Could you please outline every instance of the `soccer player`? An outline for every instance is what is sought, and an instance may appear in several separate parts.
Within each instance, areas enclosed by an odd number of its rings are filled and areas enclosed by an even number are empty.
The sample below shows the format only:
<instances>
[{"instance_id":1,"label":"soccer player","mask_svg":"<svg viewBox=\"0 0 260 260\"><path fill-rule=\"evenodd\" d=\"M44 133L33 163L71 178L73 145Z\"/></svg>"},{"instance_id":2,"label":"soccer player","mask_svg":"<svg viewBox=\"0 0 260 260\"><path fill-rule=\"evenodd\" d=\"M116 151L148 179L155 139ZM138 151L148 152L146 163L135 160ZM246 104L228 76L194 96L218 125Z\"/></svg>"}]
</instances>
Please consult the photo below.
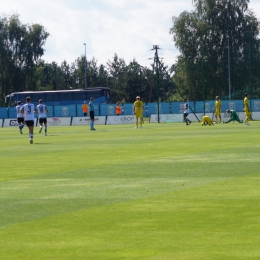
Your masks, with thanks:
<instances>
[{"instance_id":1,"label":"soccer player","mask_svg":"<svg viewBox=\"0 0 260 260\"><path fill-rule=\"evenodd\" d=\"M212 110L216 109L215 110L215 113L216 123L218 123L218 116L219 118L219 122L220 124L222 120L221 117L221 101L219 97L220 96L216 96L216 99L214 108Z\"/></svg>"},{"instance_id":2,"label":"soccer player","mask_svg":"<svg viewBox=\"0 0 260 260\"><path fill-rule=\"evenodd\" d=\"M26 99L26 104L21 107L20 111L22 114L24 118L26 124L29 130L30 143L33 144L33 138L34 120L34 104L31 103L31 99L32 98L28 97Z\"/></svg>"},{"instance_id":3,"label":"soccer player","mask_svg":"<svg viewBox=\"0 0 260 260\"><path fill-rule=\"evenodd\" d=\"M121 112L122 110L118 101L116 104L116 115L121 115Z\"/></svg>"},{"instance_id":4,"label":"soccer player","mask_svg":"<svg viewBox=\"0 0 260 260\"><path fill-rule=\"evenodd\" d=\"M249 123L248 122L251 116L251 111L248 104L248 100L249 94L247 93L245 93L244 104L244 109L246 116L245 120L243 122L247 125L249 126Z\"/></svg>"},{"instance_id":5,"label":"soccer player","mask_svg":"<svg viewBox=\"0 0 260 260\"><path fill-rule=\"evenodd\" d=\"M204 125L208 125L206 124L210 125L212 124L213 125L214 125L210 117L208 116L203 116L201 122L202 127Z\"/></svg>"},{"instance_id":6,"label":"soccer player","mask_svg":"<svg viewBox=\"0 0 260 260\"><path fill-rule=\"evenodd\" d=\"M228 113L230 113L230 116L227 122L224 123L228 123L232 121L233 121L234 124L234 121L239 121L237 122L242 123L244 122L240 120L237 114L234 110L229 110L229 109L225 111Z\"/></svg>"},{"instance_id":7,"label":"soccer player","mask_svg":"<svg viewBox=\"0 0 260 260\"><path fill-rule=\"evenodd\" d=\"M23 134L22 130L24 126L24 118L20 110L21 110L22 107L21 102L22 101L18 101L17 104L16 109L15 107L16 111L17 121L19 126L19 130L21 134Z\"/></svg>"},{"instance_id":8,"label":"soccer player","mask_svg":"<svg viewBox=\"0 0 260 260\"><path fill-rule=\"evenodd\" d=\"M88 110L88 105L87 105L85 100L83 106L82 104L82 109L84 116L87 116Z\"/></svg>"},{"instance_id":9,"label":"soccer player","mask_svg":"<svg viewBox=\"0 0 260 260\"><path fill-rule=\"evenodd\" d=\"M45 136L47 136L47 117L46 113L48 114L49 112L46 105L44 104L43 103L42 99L39 100L39 104L36 108L36 112L38 115L40 127L39 133L41 133L43 125L44 123L45 129Z\"/></svg>"},{"instance_id":10,"label":"soccer player","mask_svg":"<svg viewBox=\"0 0 260 260\"><path fill-rule=\"evenodd\" d=\"M184 98L184 104L183 108L184 112L183 115L183 119L186 123L186 125L192 124L190 123L192 122L188 119L189 109L189 104L186 98Z\"/></svg>"},{"instance_id":11,"label":"soccer player","mask_svg":"<svg viewBox=\"0 0 260 260\"><path fill-rule=\"evenodd\" d=\"M142 115L144 107L143 103L140 99L140 96L138 96L137 95L136 100L134 103L134 113L136 117L136 127L135 127L137 130L138 126L138 118L140 118L140 128L142 128L143 120L143 113Z\"/></svg>"},{"instance_id":12,"label":"soccer player","mask_svg":"<svg viewBox=\"0 0 260 260\"><path fill-rule=\"evenodd\" d=\"M90 100L89 104L90 116L91 121L90 124L90 130L96 130L94 127L94 122L95 118L94 111L95 110L94 103L94 97L91 97Z\"/></svg>"}]
</instances>

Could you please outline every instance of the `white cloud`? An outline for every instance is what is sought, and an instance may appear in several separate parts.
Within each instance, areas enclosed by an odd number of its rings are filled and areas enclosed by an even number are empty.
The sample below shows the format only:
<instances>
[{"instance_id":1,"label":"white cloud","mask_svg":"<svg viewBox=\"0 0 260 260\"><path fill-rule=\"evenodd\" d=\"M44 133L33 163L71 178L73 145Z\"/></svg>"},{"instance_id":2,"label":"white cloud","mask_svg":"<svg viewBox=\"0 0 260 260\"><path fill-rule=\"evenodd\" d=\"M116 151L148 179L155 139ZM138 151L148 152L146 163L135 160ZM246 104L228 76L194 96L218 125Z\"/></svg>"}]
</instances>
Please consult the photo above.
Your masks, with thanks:
<instances>
[{"instance_id":1,"label":"white cloud","mask_svg":"<svg viewBox=\"0 0 260 260\"><path fill-rule=\"evenodd\" d=\"M160 45L159 55L164 58L164 62L169 65L173 64L178 52L174 45L169 31L172 26L172 17L177 16L183 11L193 9L192 0L130 0L73 0L75 1L67 0L8 0L10 1L0 0L1 4L1 12L7 14L18 13L22 23L39 23L43 25L50 34L45 46L46 51L43 58L48 62L55 61L61 63L64 59L69 63L73 62L77 57L85 54L85 48L83 42L87 44L86 48L88 59L96 58L99 64L106 64L116 53L128 63L135 58L137 62L144 66L149 66L152 61L147 59L153 57L154 52L150 50L154 44ZM260 5L257 0L253 0L249 6L257 14L256 10L260 10Z\"/></svg>"}]
</instances>

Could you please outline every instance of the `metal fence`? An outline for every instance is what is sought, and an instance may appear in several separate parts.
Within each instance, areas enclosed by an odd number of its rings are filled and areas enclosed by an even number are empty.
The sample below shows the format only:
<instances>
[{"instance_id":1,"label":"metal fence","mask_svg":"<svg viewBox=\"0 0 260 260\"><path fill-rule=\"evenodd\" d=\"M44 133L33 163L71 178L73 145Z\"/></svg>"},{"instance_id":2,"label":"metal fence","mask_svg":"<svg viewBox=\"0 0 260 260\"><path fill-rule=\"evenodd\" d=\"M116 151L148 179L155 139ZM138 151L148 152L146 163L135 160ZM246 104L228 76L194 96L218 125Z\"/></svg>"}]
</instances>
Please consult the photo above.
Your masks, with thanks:
<instances>
[{"instance_id":1,"label":"metal fence","mask_svg":"<svg viewBox=\"0 0 260 260\"><path fill-rule=\"evenodd\" d=\"M70 105L68 106L48 106L49 113L48 117L79 117L84 116L80 105ZM170 103L159 103L159 114L183 114L183 102L174 102ZM209 101L188 101L191 109L190 114L193 110L196 113L210 113L215 104L215 100ZM95 111L95 116L111 116L116 115L116 104L99 104L95 106L96 110ZM226 101L222 101L222 112L228 109L234 110L238 112L243 112L243 100L230 100ZM157 114L158 112L157 103L145 103L143 117L150 117L151 114ZM9 108L1 107L0 110L0 119L11 118L16 118L16 113L14 107ZM121 105L123 114L124 115L133 115L133 104L127 104L129 103ZM254 100L250 100L250 107L253 112L260 112L260 99L256 99Z\"/></svg>"}]
</instances>

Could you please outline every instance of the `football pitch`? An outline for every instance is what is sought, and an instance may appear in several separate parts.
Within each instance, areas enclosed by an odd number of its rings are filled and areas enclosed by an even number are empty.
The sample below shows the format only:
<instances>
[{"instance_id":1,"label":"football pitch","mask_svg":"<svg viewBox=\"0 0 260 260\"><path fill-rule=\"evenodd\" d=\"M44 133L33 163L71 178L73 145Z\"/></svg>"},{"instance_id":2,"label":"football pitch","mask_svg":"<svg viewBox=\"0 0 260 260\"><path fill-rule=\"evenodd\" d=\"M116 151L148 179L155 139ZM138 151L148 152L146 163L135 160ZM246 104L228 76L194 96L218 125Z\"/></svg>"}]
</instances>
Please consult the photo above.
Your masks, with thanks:
<instances>
[{"instance_id":1,"label":"football pitch","mask_svg":"<svg viewBox=\"0 0 260 260\"><path fill-rule=\"evenodd\" d=\"M143 129L134 129L134 125L95 125L96 131L90 131L88 126L48 127L48 136L39 133L35 126L34 144L29 144L28 130L24 127L22 136L17 128L0 128L0 260L42 259L46 260L61 259L152 259L200 260L217 259L260 259L260 155L260 122L253 121L249 127L239 123L219 124L212 126L202 126L195 122L188 126L183 123L144 124Z\"/></svg>"}]
</instances>

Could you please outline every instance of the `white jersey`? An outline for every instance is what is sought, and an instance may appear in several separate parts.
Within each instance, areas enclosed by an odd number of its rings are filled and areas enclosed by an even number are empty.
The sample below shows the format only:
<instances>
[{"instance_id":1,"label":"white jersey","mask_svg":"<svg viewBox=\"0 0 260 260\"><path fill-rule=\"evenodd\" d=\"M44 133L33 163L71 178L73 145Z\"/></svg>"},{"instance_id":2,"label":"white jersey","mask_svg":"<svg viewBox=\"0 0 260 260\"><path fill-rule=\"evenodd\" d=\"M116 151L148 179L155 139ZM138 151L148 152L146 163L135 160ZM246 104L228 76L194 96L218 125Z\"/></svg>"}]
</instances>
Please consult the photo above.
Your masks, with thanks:
<instances>
[{"instance_id":1,"label":"white jersey","mask_svg":"<svg viewBox=\"0 0 260 260\"><path fill-rule=\"evenodd\" d=\"M24 117L25 121L35 120L34 119L34 104L30 103L26 103L28 104L23 105L21 109L25 110L24 111Z\"/></svg>"},{"instance_id":2,"label":"white jersey","mask_svg":"<svg viewBox=\"0 0 260 260\"><path fill-rule=\"evenodd\" d=\"M17 105L15 109L16 109L16 112L17 118L23 118L23 116L20 110L21 110L21 109L23 105Z\"/></svg>"},{"instance_id":3,"label":"white jersey","mask_svg":"<svg viewBox=\"0 0 260 260\"><path fill-rule=\"evenodd\" d=\"M47 116L46 117L47 106L43 104L39 104L37 107L38 114L38 118L46 118Z\"/></svg>"},{"instance_id":4,"label":"white jersey","mask_svg":"<svg viewBox=\"0 0 260 260\"><path fill-rule=\"evenodd\" d=\"M189 113L189 104L190 103L186 102L184 104L184 113Z\"/></svg>"}]
</instances>

